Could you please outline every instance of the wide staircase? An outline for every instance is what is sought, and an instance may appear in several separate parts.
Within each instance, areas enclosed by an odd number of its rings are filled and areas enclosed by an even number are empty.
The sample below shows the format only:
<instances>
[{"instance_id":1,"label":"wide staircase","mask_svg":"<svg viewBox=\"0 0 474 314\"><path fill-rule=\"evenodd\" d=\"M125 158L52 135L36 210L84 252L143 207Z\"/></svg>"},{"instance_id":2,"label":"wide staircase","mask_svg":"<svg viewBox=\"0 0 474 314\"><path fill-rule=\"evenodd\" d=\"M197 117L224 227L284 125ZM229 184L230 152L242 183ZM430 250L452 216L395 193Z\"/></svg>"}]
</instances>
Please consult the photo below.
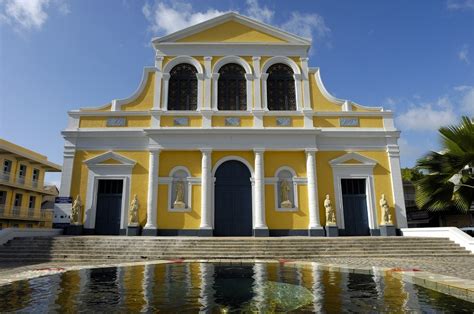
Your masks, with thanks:
<instances>
[{"instance_id":1,"label":"wide staircase","mask_svg":"<svg viewBox=\"0 0 474 314\"><path fill-rule=\"evenodd\" d=\"M218 238L172 237L139 237L63 236L43 237L16 238L0 247L0 262L58 262L62 261L73 262L123 262L155 260L196 259L217 259L221 260L236 259L276 259L299 260L314 260L320 258L347 257L372 258L389 257L396 258L425 257L474 256L463 248L446 238L398 237L349 237L327 238L291 237L273 238Z\"/></svg>"}]
</instances>

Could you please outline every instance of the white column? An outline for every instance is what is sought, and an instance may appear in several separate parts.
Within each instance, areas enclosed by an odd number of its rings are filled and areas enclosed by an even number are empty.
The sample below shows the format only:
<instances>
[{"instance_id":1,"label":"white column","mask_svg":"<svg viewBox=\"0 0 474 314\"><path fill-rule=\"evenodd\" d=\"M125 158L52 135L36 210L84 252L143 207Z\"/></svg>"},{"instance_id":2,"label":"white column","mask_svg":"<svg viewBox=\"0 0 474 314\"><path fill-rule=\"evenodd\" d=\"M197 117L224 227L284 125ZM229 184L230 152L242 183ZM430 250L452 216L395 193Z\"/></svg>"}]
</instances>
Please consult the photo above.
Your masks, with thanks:
<instances>
[{"instance_id":1,"label":"white column","mask_svg":"<svg viewBox=\"0 0 474 314\"><path fill-rule=\"evenodd\" d=\"M255 199L255 220L254 227L255 231L255 236L268 236L268 229L266 225L265 218L265 202L264 198L265 194L264 187L264 149L254 149L255 157L255 162L254 169L255 173L254 177Z\"/></svg>"},{"instance_id":2,"label":"white column","mask_svg":"<svg viewBox=\"0 0 474 314\"><path fill-rule=\"evenodd\" d=\"M306 149L306 159L307 181L308 196L309 218L309 225L310 235L319 235L323 236L322 228L320 224L319 208L317 190L317 178L315 162L315 153L318 149Z\"/></svg>"},{"instance_id":3,"label":"white column","mask_svg":"<svg viewBox=\"0 0 474 314\"><path fill-rule=\"evenodd\" d=\"M254 110L260 110L262 109L261 100L262 95L261 94L261 76L260 63L261 57L257 56L255 56L251 59L253 60L254 78Z\"/></svg>"},{"instance_id":4,"label":"white column","mask_svg":"<svg viewBox=\"0 0 474 314\"><path fill-rule=\"evenodd\" d=\"M219 73L213 73L212 76L212 110L217 110L218 108L218 83Z\"/></svg>"},{"instance_id":5,"label":"white column","mask_svg":"<svg viewBox=\"0 0 474 314\"><path fill-rule=\"evenodd\" d=\"M302 90L302 75L300 74L295 74L293 75L295 82L295 94L296 98L297 110L301 110L303 109Z\"/></svg>"},{"instance_id":6,"label":"white column","mask_svg":"<svg viewBox=\"0 0 474 314\"><path fill-rule=\"evenodd\" d=\"M71 146L66 143L64 149L63 159L63 163L61 177L61 183L60 187L59 196L64 197L68 197L70 196L74 198L77 196L71 194L71 187L73 167L75 152L75 146Z\"/></svg>"},{"instance_id":7,"label":"white column","mask_svg":"<svg viewBox=\"0 0 474 314\"><path fill-rule=\"evenodd\" d=\"M392 192L396 217L397 228L407 228L407 220L405 204L402 179L401 175L400 160L399 149L398 145L387 145L387 150L389 161L391 177ZM379 196L376 196L376 200Z\"/></svg>"},{"instance_id":8,"label":"white column","mask_svg":"<svg viewBox=\"0 0 474 314\"><path fill-rule=\"evenodd\" d=\"M262 95L262 104L263 110L268 110L267 93L267 83L268 73L261 74L262 91L261 89Z\"/></svg>"},{"instance_id":9,"label":"white column","mask_svg":"<svg viewBox=\"0 0 474 314\"><path fill-rule=\"evenodd\" d=\"M161 108L161 95L162 79L163 75L162 72L155 71L154 93L153 102L153 106L152 110L160 110Z\"/></svg>"},{"instance_id":10,"label":"white column","mask_svg":"<svg viewBox=\"0 0 474 314\"><path fill-rule=\"evenodd\" d=\"M196 73L197 80L198 84L197 89L198 89L197 94L197 110L202 110L203 104L203 94L204 88L205 74L201 73Z\"/></svg>"},{"instance_id":11,"label":"white column","mask_svg":"<svg viewBox=\"0 0 474 314\"><path fill-rule=\"evenodd\" d=\"M206 110L210 110L211 108L211 92L212 74L211 65L212 57L207 55L204 59L205 78L204 83L204 100L203 104L202 109Z\"/></svg>"},{"instance_id":12,"label":"white column","mask_svg":"<svg viewBox=\"0 0 474 314\"><path fill-rule=\"evenodd\" d=\"M254 78L253 74L246 73L245 75L246 81L246 91L247 101L247 110L250 111L253 109L253 93L252 89L253 81Z\"/></svg>"},{"instance_id":13,"label":"white column","mask_svg":"<svg viewBox=\"0 0 474 314\"><path fill-rule=\"evenodd\" d=\"M149 152L149 168L148 185L147 208L147 221L143 231L143 235L157 235L157 215L158 181L159 159L160 150L154 150Z\"/></svg>"},{"instance_id":14,"label":"white column","mask_svg":"<svg viewBox=\"0 0 474 314\"><path fill-rule=\"evenodd\" d=\"M310 97L310 89L308 71L309 71L308 66L308 58L306 57L304 58L300 58L301 63L302 75L301 77L303 85L303 109L306 110L312 110L311 106Z\"/></svg>"},{"instance_id":15,"label":"white column","mask_svg":"<svg viewBox=\"0 0 474 314\"><path fill-rule=\"evenodd\" d=\"M211 177L211 149L201 149L202 154L201 173L201 216L200 231L200 235L205 236L212 236L212 232L211 205L211 186L212 182Z\"/></svg>"},{"instance_id":16,"label":"white column","mask_svg":"<svg viewBox=\"0 0 474 314\"><path fill-rule=\"evenodd\" d=\"M168 73L163 73L162 76L163 85L162 98L162 110L167 110L168 98L168 93L170 74Z\"/></svg>"}]
</instances>

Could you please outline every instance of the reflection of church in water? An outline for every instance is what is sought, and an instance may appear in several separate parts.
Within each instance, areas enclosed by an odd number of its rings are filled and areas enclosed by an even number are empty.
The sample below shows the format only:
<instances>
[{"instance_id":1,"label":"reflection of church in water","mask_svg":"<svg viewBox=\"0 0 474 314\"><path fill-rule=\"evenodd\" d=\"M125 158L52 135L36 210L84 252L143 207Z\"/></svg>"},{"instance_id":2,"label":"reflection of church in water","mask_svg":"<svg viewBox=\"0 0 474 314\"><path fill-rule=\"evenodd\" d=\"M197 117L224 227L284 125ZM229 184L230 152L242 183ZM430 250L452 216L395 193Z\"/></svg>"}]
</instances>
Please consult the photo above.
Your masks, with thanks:
<instances>
[{"instance_id":1,"label":"reflection of church in water","mask_svg":"<svg viewBox=\"0 0 474 314\"><path fill-rule=\"evenodd\" d=\"M66 141L60 195L82 200L74 205L75 223L87 234L126 234L128 227L140 228L143 235L263 236L304 235L325 236L325 225L344 235L379 235L386 225L396 228L407 227L399 162L398 133L393 124L393 113L378 107L366 107L347 100L338 99L329 94L322 83L319 68L308 67L308 52L312 42L234 13L229 13L152 41L156 56L153 67L145 67L142 80L136 92L128 98L114 100L100 107L69 111L69 125L62 133ZM66 212L71 211L71 204L58 204ZM378 203L384 193L386 203Z\"/></svg>"},{"instance_id":2,"label":"reflection of church in water","mask_svg":"<svg viewBox=\"0 0 474 314\"><path fill-rule=\"evenodd\" d=\"M265 312L301 310L308 312L319 312L324 311L341 312L345 310L357 312L397 312L409 308L414 309L418 308L418 299L411 284L407 284L389 275L372 275L323 270L315 262L304 265L273 263L241 264L234 265L203 263L175 263L173 264L150 264L130 267L87 269L67 272L53 276L36 279L58 296L54 298L45 298L38 295L44 293L40 285L29 286L23 283L21 296L7 300L5 304L12 310L23 307L31 300L35 301L36 306L46 309L55 309L60 311L75 312L92 308L97 312L107 312L113 309L120 312L151 312L159 310L166 312L223 312L235 309L241 309L245 312Z\"/></svg>"}]
</instances>

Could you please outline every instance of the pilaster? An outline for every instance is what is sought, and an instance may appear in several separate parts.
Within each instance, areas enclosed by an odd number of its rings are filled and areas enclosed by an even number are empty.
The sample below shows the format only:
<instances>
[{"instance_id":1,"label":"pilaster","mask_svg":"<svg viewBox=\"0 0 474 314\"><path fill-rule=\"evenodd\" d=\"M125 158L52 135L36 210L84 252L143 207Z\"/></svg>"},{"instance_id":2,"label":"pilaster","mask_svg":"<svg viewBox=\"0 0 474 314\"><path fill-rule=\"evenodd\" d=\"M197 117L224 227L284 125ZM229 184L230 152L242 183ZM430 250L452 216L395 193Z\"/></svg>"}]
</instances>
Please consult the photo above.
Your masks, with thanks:
<instances>
[{"instance_id":1,"label":"pilaster","mask_svg":"<svg viewBox=\"0 0 474 314\"><path fill-rule=\"evenodd\" d=\"M390 168L392 189L396 218L397 228L407 228L407 220L405 204L403 189L403 184L401 175L400 158L399 149L398 145L387 145L387 152L389 160L389 164Z\"/></svg>"},{"instance_id":2,"label":"pilaster","mask_svg":"<svg viewBox=\"0 0 474 314\"><path fill-rule=\"evenodd\" d=\"M254 164L255 172L254 184L255 194L255 211L254 236L268 236L269 232L265 220L265 216L264 183L264 149L260 148L258 149L254 149L255 159L255 166Z\"/></svg>"},{"instance_id":3,"label":"pilaster","mask_svg":"<svg viewBox=\"0 0 474 314\"><path fill-rule=\"evenodd\" d=\"M149 170L148 185L147 208L147 221L142 233L143 235L148 236L153 235L157 235L157 215L158 193L158 179L159 161L159 157L160 151L156 149L149 152Z\"/></svg>"}]
</instances>

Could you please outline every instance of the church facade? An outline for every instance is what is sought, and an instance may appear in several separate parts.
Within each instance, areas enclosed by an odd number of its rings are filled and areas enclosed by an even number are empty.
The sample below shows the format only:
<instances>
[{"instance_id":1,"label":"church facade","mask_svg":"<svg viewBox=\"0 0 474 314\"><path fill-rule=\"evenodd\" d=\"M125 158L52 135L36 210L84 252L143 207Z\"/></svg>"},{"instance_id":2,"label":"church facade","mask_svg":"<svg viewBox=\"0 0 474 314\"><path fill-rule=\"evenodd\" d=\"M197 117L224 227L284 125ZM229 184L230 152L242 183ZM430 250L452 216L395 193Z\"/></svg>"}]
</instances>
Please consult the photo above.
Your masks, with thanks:
<instances>
[{"instance_id":1,"label":"church facade","mask_svg":"<svg viewBox=\"0 0 474 314\"><path fill-rule=\"evenodd\" d=\"M325 236L325 225L336 226L340 235L379 235L383 224L402 228L407 226L399 159L398 132L394 127L393 113L378 107L366 107L347 100L338 99L328 93L321 80L320 69L308 67L308 52L312 42L305 39L234 13L228 13L218 17L151 41L155 51L155 66L144 68L142 81L134 94L126 99L116 99L98 108L84 108L68 112L70 122L62 134L65 139L64 159L60 196L73 198L75 204L58 204L86 234L125 234L130 226L140 228L142 235L260 236L306 235L311 236Z\"/></svg>"}]
</instances>

